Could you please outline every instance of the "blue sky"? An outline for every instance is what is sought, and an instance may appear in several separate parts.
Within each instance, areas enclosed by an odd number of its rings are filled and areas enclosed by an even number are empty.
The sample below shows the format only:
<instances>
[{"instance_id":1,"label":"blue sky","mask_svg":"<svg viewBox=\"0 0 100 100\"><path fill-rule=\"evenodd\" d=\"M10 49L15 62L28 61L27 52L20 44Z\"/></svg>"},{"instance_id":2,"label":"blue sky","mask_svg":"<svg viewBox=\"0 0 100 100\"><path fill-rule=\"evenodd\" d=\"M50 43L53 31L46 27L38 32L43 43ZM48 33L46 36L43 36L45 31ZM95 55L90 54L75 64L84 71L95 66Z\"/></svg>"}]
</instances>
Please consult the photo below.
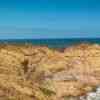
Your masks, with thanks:
<instances>
[{"instance_id":1,"label":"blue sky","mask_svg":"<svg viewBox=\"0 0 100 100\"><path fill-rule=\"evenodd\" d=\"M100 0L0 0L0 37L1 39L8 38L62 38L81 37L100 37Z\"/></svg>"}]
</instances>

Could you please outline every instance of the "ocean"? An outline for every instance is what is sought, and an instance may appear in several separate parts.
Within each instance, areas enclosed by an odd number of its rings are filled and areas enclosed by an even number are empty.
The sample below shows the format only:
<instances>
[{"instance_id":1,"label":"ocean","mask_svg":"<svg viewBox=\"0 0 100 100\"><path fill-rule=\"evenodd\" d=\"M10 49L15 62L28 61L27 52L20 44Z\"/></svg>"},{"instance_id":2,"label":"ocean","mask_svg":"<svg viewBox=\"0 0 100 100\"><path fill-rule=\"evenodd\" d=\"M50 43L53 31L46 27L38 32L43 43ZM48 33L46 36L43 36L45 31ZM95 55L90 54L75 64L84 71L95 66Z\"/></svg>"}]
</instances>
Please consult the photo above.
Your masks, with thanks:
<instances>
[{"instance_id":1,"label":"ocean","mask_svg":"<svg viewBox=\"0 0 100 100\"><path fill-rule=\"evenodd\" d=\"M47 46L51 48L64 48L71 45L83 43L93 43L100 44L100 38L73 38L69 39L12 39L4 40L0 40L0 43L15 44L30 44L42 46Z\"/></svg>"}]
</instances>

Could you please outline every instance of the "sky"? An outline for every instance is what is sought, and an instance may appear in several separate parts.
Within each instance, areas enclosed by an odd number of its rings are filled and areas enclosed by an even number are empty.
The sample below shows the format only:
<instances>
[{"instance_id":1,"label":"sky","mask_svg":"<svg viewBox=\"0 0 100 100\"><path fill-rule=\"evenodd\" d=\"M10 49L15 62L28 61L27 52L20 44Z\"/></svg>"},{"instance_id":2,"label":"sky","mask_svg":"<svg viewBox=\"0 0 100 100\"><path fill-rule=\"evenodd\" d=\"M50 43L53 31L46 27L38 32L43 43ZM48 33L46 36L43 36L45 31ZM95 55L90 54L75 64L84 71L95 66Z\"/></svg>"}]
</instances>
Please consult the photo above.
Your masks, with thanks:
<instances>
[{"instance_id":1,"label":"sky","mask_svg":"<svg viewBox=\"0 0 100 100\"><path fill-rule=\"evenodd\" d=\"M88 37L86 38L95 37L100 37L100 0L0 0L0 39L7 39L12 38L14 39L19 38L17 39L24 38L32 38L30 39L39 38L67 38Z\"/></svg>"}]
</instances>

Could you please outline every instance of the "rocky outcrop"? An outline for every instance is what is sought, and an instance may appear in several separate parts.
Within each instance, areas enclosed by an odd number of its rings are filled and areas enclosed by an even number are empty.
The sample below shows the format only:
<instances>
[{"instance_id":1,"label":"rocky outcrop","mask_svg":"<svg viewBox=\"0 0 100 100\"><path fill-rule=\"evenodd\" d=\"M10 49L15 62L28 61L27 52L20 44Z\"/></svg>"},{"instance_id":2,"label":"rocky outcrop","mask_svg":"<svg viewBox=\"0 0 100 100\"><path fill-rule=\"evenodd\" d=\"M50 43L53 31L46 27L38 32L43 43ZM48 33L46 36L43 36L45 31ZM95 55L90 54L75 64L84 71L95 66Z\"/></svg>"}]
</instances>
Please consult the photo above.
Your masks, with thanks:
<instances>
[{"instance_id":1,"label":"rocky outcrop","mask_svg":"<svg viewBox=\"0 0 100 100\"><path fill-rule=\"evenodd\" d=\"M72 100L72 98L74 98L73 100L79 100L80 96L84 96L88 93L95 90L96 87L100 85L100 46L96 44L79 44L81 45L76 45L65 48L64 50L60 52L59 50L51 49L47 47L42 47L30 45L4 45L0 46L0 100Z\"/></svg>"}]
</instances>

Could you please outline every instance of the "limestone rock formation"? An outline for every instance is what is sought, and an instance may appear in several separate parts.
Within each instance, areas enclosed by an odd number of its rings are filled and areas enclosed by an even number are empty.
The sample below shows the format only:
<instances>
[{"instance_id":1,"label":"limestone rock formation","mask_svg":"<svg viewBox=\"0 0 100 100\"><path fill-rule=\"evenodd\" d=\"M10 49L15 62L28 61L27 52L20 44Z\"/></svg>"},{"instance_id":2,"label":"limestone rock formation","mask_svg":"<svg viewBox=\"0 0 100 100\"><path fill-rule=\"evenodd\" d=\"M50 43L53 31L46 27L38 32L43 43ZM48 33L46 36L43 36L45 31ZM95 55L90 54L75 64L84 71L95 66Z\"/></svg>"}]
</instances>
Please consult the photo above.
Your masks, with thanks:
<instances>
[{"instance_id":1,"label":"limestone rock formation","mask_svg":"<svg viewBox=\"0 0 100 100\"><path fill-rule=\"evenodd\" d=\"M65 48L62 53L61 51L55 49L51 49L47 47L28 45L13 45L7 44L9 45L1 45L0 48L0 100L83 100L79 97L85 96L89 93L95 90L96 87L100 86L100 46L96 44L81 44L72 46Z\"/></svg>"}]
</instances>

